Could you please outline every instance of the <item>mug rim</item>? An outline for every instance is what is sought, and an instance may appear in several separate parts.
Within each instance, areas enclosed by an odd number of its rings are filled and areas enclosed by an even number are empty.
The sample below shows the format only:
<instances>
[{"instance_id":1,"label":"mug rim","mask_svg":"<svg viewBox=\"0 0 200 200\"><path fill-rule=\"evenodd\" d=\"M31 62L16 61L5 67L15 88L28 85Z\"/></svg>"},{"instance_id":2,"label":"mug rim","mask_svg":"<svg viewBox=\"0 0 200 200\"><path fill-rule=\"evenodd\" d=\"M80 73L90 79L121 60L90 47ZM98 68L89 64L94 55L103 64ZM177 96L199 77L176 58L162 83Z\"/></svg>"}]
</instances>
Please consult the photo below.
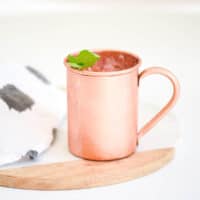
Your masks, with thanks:
<instances>
[{"instance_id":1,"label":"mug rim","mask_svg":"<svg viewBox=\"0 0 200 200\"><path fill-rule=\"evenodd\" d=\"M111 52L127 54L137 59L139 61L136 64L126 69L124 69L116 71L112 71L104 72L106 71L100 72L91 71L85 70L77 70L72 68L66 61L67 61L67 56L64 60L64 64L67 69L74 73L86 76L118 76L124 74L129 73L137 69L141 66L141 59L137 54L128 52L128 51L121 50L105 49L99 49L97 50L92 50L92 52L97 53L97 54L101 52ZM77 54L77 52L76 52L72 54Z\"/></svg>"}]
</instances>

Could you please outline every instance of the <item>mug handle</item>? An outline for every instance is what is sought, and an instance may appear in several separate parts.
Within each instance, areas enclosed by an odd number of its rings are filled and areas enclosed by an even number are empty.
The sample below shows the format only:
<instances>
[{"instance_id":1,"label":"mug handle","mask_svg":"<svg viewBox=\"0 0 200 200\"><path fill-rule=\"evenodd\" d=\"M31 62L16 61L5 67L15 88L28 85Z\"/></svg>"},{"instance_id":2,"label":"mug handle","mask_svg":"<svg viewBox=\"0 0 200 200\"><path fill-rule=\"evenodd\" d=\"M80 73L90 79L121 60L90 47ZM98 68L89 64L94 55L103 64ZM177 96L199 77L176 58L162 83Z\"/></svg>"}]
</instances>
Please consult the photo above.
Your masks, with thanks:
<instances>
[{"instance_id":1,"label":"mug handle","mask_svg":"<svg viewBox=\"0 0 200 200\"><path fill-rule=\"evenodd\" d=\"M168 102L153 118L148 122L144 125L138 133L138 139L139 139L144 135L158 123L172 108L175 104L179 96L180 92L180 86L178 81L176 77L168 70L164 68L160 67L151 67L142 71L139 75L138 80L138 84L140 83L141 79L149 75L155 74L159 74L164 76L169 79L173 86L173 94L171 98Z\"/></svg>"}]
</instances>

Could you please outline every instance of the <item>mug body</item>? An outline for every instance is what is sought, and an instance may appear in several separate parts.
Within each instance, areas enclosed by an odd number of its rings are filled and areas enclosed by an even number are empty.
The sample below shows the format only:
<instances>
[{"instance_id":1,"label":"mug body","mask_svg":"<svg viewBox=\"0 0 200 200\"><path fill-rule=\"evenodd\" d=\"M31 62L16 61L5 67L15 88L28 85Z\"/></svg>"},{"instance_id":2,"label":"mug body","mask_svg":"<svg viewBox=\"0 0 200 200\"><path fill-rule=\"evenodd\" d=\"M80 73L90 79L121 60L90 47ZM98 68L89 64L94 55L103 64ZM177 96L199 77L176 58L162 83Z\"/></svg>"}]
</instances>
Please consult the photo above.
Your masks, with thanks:
<instances>
[{"instance_id":1,"label":"mug body","mask_svg":"<svg viewBox=\"0 0 200 200\"><path fill-rule=\"evenodd\" d=\"M68 136L69 150L77 156L88 159L95 160L110 160L122 158L128 156L136 151L137 135L137 120L138 98L138 67L140 64L140 60L137 56L125 52L104 50L106 51L95 51L102 57L106 56L110 57L123 55L124 59L123 62L127 62L127 68L116 71L103 72L87 71L88 70L81 71L73 69L69 66L67 66L67 84L68 114Z\"/></svg>"}]
</instances>

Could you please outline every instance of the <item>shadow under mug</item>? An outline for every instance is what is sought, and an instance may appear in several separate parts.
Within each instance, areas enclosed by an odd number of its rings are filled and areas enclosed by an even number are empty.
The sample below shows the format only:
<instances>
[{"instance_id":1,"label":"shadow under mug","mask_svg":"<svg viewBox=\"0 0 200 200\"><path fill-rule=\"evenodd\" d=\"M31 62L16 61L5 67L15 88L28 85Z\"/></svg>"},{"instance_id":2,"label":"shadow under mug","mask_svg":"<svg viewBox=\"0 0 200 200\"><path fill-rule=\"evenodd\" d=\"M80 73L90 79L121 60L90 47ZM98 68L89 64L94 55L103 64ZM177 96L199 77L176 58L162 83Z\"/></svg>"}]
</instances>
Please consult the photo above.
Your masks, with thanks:
<instances>
[{"instance_id":1,"label":"shadow under mug","mask_svg":"<svg viewBox=\"0 0 200 200\"><path fill-rule=\"evenodd\" d=\"M67 68L67 76L68 122L68 140L70 152L75 155L86 159L97 160L111 160L126 157L135 152L137 146L138 140L160 121L175 104L179 96L180 89L178 80L176 78L171 72L166 69L159 67L150 67L139 73L138 69L141 63L141 59L134 54L122 51L110 50L94 51L100 55L100 62L107 57L112 57L119 61L120 65L119 55L123 55L124 69L116 71L111 71L107 72L103 71L98 72L94 71L72 69L67 63L67 59L64 60L64 63ZM145 77L154 74L159 74L164 76L169 79L173 86L173 95L169 101L148 123L143 126L141 130L137 131L138 113L138 90L140 81Z\"/></svg>"}]
</instances>

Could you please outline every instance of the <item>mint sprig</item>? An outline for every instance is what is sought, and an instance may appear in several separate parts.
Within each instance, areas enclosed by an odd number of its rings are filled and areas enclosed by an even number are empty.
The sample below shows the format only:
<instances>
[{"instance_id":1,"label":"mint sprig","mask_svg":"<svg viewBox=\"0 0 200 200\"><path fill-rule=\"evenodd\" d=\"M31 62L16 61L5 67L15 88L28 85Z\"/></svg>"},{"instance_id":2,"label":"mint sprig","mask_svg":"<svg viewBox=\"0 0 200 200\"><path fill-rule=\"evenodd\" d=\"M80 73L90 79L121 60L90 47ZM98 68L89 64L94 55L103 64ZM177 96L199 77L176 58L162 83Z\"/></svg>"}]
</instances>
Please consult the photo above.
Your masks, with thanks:
<instances>
[{"instance_id":1,"label":"mint sprig","mask_svg":"<svg viewBox=\"0 0 200 200\"><path fill-rule=\"evenodd\" d=\"M98 60L99 60L100 56L88 50L83 50L76 56L68 55L67 60L67 62L72 68L80 70L86 69L93 66Z\"/></svg>"}]
</instances>

